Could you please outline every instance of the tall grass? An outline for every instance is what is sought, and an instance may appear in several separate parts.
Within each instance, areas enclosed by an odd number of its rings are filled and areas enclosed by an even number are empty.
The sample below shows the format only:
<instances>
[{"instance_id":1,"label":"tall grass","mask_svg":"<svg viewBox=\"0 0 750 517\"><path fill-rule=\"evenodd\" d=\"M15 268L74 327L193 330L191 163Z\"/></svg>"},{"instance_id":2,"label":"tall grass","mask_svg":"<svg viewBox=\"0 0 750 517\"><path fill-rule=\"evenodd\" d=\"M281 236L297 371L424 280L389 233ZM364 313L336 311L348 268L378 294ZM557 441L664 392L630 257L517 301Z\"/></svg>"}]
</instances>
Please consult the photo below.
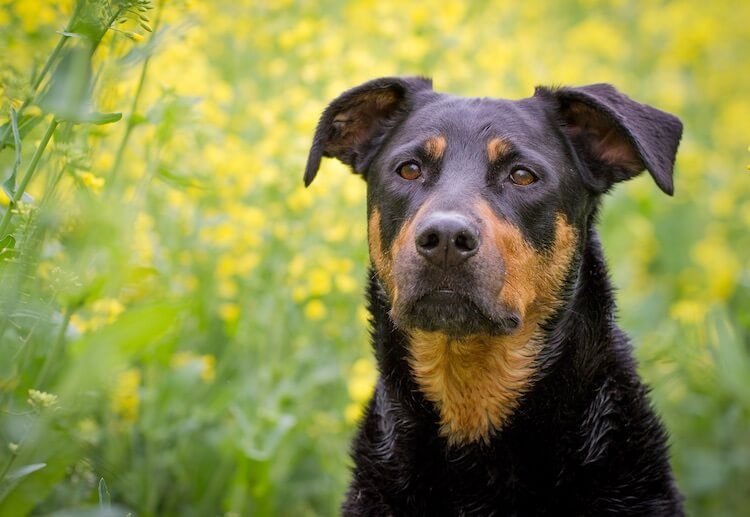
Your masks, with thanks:
<instances>
[{"instance_id":1,"label":"tall grass","mask_svg":"<svg viewBox=\"0 0 750 517\"><path fill-rule=\"evenodd\" d=\"M632 96L678 114L687 123L676 171L677 196L668 200L643 176L609 197L600 225L619 294L622 325L634 336L643 376L654 386L653 400L671 431L674 466L689 509L696 515L737 515L750 504L750 358L749 263L750 183L747 173L750 75L742 73L750 45L750 6L721 0L708 6L692 0L647 3L533 0L514 4L486 2L324 2L21 0L0 2L0 275L0 515L95 512L117 515L335 515L348 478L347 444L375 378L361 293L365 276L364 184L333 161L325 163L312 189L303 190L300 177L314 125L327 100L346 88L377 75L420 74L433 76L438 89L465 95L527 96L535 84L612 82Z\"/></svg>"}]
</instances>

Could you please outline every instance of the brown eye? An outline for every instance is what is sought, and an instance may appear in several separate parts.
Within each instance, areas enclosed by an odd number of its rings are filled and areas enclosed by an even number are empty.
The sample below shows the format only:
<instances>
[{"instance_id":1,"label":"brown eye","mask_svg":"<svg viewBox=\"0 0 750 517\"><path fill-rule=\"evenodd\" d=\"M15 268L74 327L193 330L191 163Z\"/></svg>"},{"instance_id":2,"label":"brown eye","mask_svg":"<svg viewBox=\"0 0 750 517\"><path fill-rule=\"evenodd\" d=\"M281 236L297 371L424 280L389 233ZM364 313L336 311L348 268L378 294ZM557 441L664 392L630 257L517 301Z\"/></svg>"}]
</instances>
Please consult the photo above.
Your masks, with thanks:
<instances>
[{"instance_id":1,"label":"brown eye","mask_svg":"<svg viewBox=\"0 0 750 517\"><path fill-rule=\"evenodd\" d=\"M422 173L420 166L414 162L408 162L400 166L398 173L401 177L407 180L414 180L420 177Z\"/></svg>"},{"instance_id":2,"label":"brown eye","mask_svg":"<svg viewBox=\"0 0 750 517\"><path fill-rule=\"evenodd\" d=\"M536 176L528 170L519 168L512 171L510 175L510 179L514 184L522 186L526 186L531 184L537 181Z\"/></svg>"}]
</instances>

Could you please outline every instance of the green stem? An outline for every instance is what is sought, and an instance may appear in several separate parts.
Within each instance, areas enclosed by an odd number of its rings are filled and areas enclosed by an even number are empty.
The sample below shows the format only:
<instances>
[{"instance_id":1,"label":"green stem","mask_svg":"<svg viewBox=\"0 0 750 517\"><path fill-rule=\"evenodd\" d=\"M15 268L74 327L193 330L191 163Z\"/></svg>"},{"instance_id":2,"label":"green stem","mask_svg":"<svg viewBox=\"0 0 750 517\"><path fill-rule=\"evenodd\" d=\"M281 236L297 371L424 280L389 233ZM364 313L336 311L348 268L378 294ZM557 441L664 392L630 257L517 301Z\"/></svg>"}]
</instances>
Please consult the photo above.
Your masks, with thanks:
<instances>
[{"instance_id":1,"label":"green stem","mask_svg":"<svg viewBox=\"0 0 750 517\"><path fill-rule=\"evenodd\" d=\"M53 118L35 151L25 174L17 188L15 190L8 206L0 223L0 235L5 235L11 220L13 209L21 198L34 174L43 153L58 125L58 121Z\"/></svg>"},{"instance_id":2,"label":"green stem","mask_svg":"<svg viewBox=\"0 0 750 517\"><path fill-rule=\"evenodd\" d=\"M66 42L70 37L62 34L52 52L47 59L42 69L33 82L31 92L24 100L17 112L17 116L20 118L26 108L32 103L36 96L38 90L46 76L62 50ZM77 2L73 12L63 32L70 32L78 15L80 8L80 2ZM8 142L6 141L11 132L10 123L4 130L3 134L0 137L0 151L4 148Z\"/></svg>"},{"instance_id":3,"label":"green stem","mask_svg":"<svg viewBox=\"0 0 750 517\"><path fill-rule=\"evenodd\" d=\"M35 383L38 389L41 389L45 381L51 366L58 355L63 344L66 332L70 323L71 318L74 311L69 307L65 309L62 323L56 339L46 356L42 367Z\"/></svg>"},{"instance_id":4,"label":"green stem","mask_svg":"<svg viewBox=\"0 0 750 517\"><path fill-rule=\"evenodd\" d=\"M0 472L0 482L2 482L5 477L10 469L14 462L17 457L17 452L12 452L10 456Z\"/></svg>"},{"instance_id":5,"label":"green stem","mask_svg":"<svg viewBox=\"0 0 750 517\"><path fill-rule=\"evenodd\" d=\"M137 110L137 106L144 87L148 68L152 56L150 53L144 60L135 94L132 101L129 114L126 125L125 131L117 150L114 163L109 174L108 182L108 193L114 192L114 185L116 184L125 150L135 124L135 115ZM159 2L156 16L149 42L154 38L160 21L162 2Z\"/></svg>"}]
</instances>

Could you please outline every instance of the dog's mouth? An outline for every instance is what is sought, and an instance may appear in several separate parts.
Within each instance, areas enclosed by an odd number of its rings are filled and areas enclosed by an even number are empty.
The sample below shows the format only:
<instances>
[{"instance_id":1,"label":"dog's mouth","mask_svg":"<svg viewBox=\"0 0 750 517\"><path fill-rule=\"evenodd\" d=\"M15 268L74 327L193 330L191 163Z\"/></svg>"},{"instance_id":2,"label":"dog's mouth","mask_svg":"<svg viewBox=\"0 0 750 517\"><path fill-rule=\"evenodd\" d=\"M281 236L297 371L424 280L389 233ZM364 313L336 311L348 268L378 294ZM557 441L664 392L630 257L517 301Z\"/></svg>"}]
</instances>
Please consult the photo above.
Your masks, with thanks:
<instances>
[{"instance_id":1,"label":"dog's mouth","mask_svg":"<svg viewBox=\"0 0 750 517\"><path fill-rule=\"evenodd\" d=\"M440 332L457 337L474 334L505 335L515 332L521 325L521 317L516 313L486 304L475 296L449 287L441 287L427 290L411 297L392 310L391 315L398 326L407 329L414 329L432 332Z\"/></svg>"}]
</instances>

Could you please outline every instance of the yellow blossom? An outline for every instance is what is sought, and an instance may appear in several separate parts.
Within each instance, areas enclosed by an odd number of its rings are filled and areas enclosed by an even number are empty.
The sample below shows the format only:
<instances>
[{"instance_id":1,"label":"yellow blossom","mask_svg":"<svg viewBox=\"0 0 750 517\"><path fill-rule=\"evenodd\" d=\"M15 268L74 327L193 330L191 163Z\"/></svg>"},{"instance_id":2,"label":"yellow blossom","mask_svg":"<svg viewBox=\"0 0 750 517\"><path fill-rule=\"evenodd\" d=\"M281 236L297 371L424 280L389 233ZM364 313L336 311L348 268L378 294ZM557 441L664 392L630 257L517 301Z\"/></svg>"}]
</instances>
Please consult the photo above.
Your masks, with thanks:
<instances>
[{"instance_id":1,"label":"yellow blossom","mask_svg":"<svg viewBox=\"0 0 750 517\"><path fill-rule=\"evenodd\" d=\"M703 302L696 300L680 300L671 306L670 311L670 316L674 319L686 324L700 324L704 322L709 307Z\"/></svg>"},{"instance_id":2,"label":"yellow blossom","mask_svg":"<svg viewBox=\"0 0 750 517\"><path fill-rule=\"evenodd\" d=\"M345 415L345 421L349 424L353 424L357 423L360 419L363 413L363 405L356 403L349 403L345 408L344 417Z\"/></svg>"},{"instance_id":3,"label":"yellow blossom","mask_svg":"<svg viewBox=\"0 0 750 517\"><path fill-rule=\"evenodd\" d=\"M309 293L314 296L318 296L328 294L331 290L331 277L328 272L320 268L316 268L309 272L308 286L309 285Z\"/></svg>"},{"instance_id":4,"label":"yellow blossom","mask_svg":"<svg viewBox=\"0 0 750 517\"><path fill-rule=\"evenodd\" d=\"M37 117L41 115L43 113L40 107L36 105L30 105L26 107L24 114L31 117Z\"/></svg>"},{"instance_id":5,"label":"yellow blossom","mask_svg":"<svg viewBox=\"0 0 750 517\"><path fill-rule=\"evenodd\" d=\"M352 366L351 376L348 382L347 386L350 397L356 402L365 402L370 398L377 376L377 372L374 366L372 359L367 358L358 359Z\"/></svg>"},{"instance_id":6,"label":"yellow blossom","mask_svg":"<svg viewBox=\"0 0 750 517\"><path fill-rule=\"evenodd\" d=\"M189 351L178 352L173 355L169 365L174 369L179 370L190 368L195 368L199 372L199 376L204 382L211 383L215 378L216 357L210 354L205 354L199 355Z\"/></svg>"},{"instance_id":7,"label":"yellow blossom","mask_svg":"<svg viewBox=\"0 0 750 517\"><path fill-rule=\"evenodd\" d=\"M219 316L225 321L230 323L237 321L240 315L241 311L239 305L235 303L227 302L219 305Z\"/></svg>"},{"instance_id":8,"label":"yellow blossom","mask_svg":"<svg viewBox=\"0 0 750 517\"><path fill-rule=\"evenodd\" d=\"M139 392L141 380L141 373L139 369L135 368L131 368L118 374L115 382L115 386L111 401L112 410L125 422L132 423L137 420L140 406L140 396Z\"/></svg>"},{"instance_id":9,"label":"yellow blossom","mask_svg":"<svg viewBox=\"0 0 750 517\"><path fill-rule=\"evenodd\" d=\"M324 304L320 300L316 299L310 301L306 304L304 309L304 313L307 318L311 320L320 320L324 318L327 314L327 310Z\"/></svg>"},{"instance_id":10,"label":"yellow blossom","mask_svg":"<svg viewBox=\"0 0 750 517\"><path fill-rule=\"evenodd\" d=\"M335 280L337 289L343 293L351 293L355 291L358 285L357 282L351 275L342 273L335 276Z\"/></svg>"}]
</instances>

